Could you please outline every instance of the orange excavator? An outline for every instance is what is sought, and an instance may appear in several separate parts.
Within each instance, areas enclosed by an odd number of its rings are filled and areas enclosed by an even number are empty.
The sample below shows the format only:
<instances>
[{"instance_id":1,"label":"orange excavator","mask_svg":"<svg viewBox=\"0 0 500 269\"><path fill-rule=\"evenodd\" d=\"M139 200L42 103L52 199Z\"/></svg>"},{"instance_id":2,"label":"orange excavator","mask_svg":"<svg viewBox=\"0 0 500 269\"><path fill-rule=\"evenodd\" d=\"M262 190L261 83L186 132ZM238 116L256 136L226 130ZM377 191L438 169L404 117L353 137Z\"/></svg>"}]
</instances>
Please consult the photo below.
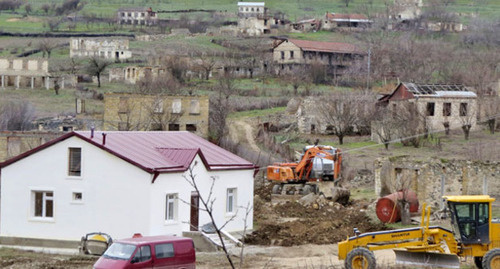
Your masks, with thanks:
<instances>
[{"instance_id":1,"label":"orange excavator","mask_svg":"<svg viewBox=\"0 0 500 269\"><path fill-rule=\"evenodd\" d=\"M304 147L304 152L301 156L300 161L296 163L276 163L267 167L267 179L276 183L273 188L273 194L297 194L306 195L312 192L315 193L321 192L320 187L320 182L330 182L327 187L331 187L340 180L340 174L342 158L340 149L329 146L319 145L313 145Z\"/></svg>"}]
</instances>

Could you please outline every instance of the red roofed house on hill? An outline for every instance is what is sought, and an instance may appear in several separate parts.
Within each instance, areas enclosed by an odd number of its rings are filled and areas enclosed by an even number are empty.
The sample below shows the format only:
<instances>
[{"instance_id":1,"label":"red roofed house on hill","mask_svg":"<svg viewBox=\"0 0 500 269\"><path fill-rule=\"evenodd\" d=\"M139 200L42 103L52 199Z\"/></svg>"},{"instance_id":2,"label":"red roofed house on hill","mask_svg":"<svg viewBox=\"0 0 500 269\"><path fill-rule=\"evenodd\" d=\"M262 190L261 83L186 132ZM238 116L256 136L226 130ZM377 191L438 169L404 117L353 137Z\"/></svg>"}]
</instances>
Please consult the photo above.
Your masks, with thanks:
<instances>
[{"instance_id":1,"label":"red roofed house on hill","mask_svg":"<svg viewBox=\"0 0 500 269\"><path fill-rule=\"evenodd\" d=\"M273 52L273 61L276 66L276 72L280 74L292 73L302 68L307 65L317 62L328 67L327 72L336 75L341 74L344 69L351 65L354 61L362 59L366 53L354 44L333 42L325 42L304 40L292 39L284 39L275 41Z\"/></svg>"},{"instance_id":2,"label":"red roofed house on hill","mask_svg":"<svg viewBox=\"0 0 500 269\"><path fill-rule=\"evenodd\" d=\"M199 203L198 195L184 177L189 167L193 167L200 195L206 199L210 191L212 178L216 179L211 197L217 197L213 206L215 220L220 225L233 216L236 216L224 229L229 232L244 230L244 210L238 210L239 206L253 205L253 178L255 165L187 131L173 132L101 132L87 131L69 133L0 164L1 174L1 210L0 239L15 242L20 239L65 240L76 243L85 234L91 232L105 232L116 238L130 237L135 233L146 235L180 235L184 232L196 230L203 225L210 222L208 214L195 206ZM252 213L246 223L248 229L252 229Z\"/></svg>"}]
</instances>

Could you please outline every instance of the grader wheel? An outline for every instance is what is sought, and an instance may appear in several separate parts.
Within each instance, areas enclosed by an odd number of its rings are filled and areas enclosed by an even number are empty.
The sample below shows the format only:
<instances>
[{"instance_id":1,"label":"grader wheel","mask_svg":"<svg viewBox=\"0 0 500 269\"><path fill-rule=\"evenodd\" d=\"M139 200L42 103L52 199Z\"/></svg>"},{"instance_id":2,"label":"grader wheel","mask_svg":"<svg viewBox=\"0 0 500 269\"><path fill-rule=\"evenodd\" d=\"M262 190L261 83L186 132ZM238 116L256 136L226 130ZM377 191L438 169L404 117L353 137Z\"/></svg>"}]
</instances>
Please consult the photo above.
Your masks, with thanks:
<instances>
[{"instance_id":1,"label":"grader wheel","mask_svg":"<svg viewBox=\"0 0 500 269\"><path fill-rule=\"evenodd\" d=\"M484 256L482 260L482 268L485 269L495 269L500 268L500 248L495 248L497 249L492 249L487 252Z\"/></svg>"},{"instance_id":2,"label":"grader wheel","mask_svg":"<svg viewBox=\"0 0 500 269\"><path fill-rule=\"evenodd\" d=\"M356 248L354 249L348 253L345 262L345 268L348 269L375 269L376 267L376 262L375 257L372 251L369 250L364 248Z\"/></svg>"}]
</instances>

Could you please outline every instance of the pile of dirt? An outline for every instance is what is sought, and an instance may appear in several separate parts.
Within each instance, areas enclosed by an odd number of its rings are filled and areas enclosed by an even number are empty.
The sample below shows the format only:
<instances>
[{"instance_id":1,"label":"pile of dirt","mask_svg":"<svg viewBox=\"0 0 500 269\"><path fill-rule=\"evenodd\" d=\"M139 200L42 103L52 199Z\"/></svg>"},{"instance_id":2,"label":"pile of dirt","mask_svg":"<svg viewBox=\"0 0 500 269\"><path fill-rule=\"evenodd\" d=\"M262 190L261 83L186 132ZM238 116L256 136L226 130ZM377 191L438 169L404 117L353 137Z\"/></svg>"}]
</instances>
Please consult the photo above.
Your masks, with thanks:
<instances>
[{"instance_id":1,"label":"pile of dirt","mask_svg":"<svg viewBox=\"0 0 500 269\"><path fill-rule=\"evenodd\" d=\"M258 229L244 239L246 243L260 245L274 245L287 246L307 244L332 244L346 239L346 237L354 235L353 228L357 228L362 232L384 230L387 228L382 224L376 224L371 222L369 217L364 213L369 203L359 202L347 206L343 206L337 203L330 203L320 207L304 206L297 202L289 202L272 206L270 202L260 208L264 209L255 212L256 219L258 223Z\"/></svg>"}]
</instances>

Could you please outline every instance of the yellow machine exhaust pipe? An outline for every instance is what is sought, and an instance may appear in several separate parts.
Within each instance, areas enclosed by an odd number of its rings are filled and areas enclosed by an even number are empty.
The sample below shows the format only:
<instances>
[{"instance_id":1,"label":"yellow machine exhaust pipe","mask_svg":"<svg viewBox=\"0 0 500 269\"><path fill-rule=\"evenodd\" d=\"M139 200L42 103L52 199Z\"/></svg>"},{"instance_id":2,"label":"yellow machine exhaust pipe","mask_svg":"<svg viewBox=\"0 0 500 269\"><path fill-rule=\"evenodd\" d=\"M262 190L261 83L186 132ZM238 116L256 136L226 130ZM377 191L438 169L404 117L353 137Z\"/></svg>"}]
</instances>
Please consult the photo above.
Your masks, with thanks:
<instances>
[{"instance_id":1,"label":"yellow machine exhaust pipe","mask_svg":"<svg viewBox=\"0 0 500 269\"><path fill-rule=\"evenodd\" d=\"M396 264L409 265L415 265L435 267L448 268L460 268L460 262L458 256L454 254L449 254L434 252L411 252L406 250L400 249L394 249L396 256Z\"/></svg>"}]
</instances>

